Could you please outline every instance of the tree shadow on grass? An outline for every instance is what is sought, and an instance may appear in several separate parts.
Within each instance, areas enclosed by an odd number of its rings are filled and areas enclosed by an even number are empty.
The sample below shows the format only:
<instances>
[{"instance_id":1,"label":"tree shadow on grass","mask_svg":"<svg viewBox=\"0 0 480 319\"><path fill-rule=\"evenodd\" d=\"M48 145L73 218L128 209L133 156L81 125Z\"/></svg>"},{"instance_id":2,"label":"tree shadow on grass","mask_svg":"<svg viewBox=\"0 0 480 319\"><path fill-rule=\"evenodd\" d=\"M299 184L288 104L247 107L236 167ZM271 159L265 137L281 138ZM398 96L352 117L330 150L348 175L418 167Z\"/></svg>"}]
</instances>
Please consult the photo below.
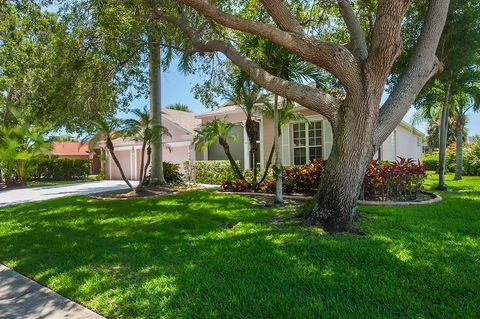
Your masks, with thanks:
<instances>
[{"instance_id":1,"label":"tree shadow on grass","mask_svg":"<svg viewBox=\"0 0 480 319\"><path fill-rule=\"evenodd\" d=\"M478 278L464 277L467 273L479 274L476 264L480 255L470 250L479 240L472 237L471 228L480 222L465 226L454 215L447 218L454 225L434 222L429 218L435 214L434 205L423 212L417 208L408 208L401 212L405 222L392 211L373 210L368 213L370 218L361 222L370 235L361 237L351 235L321 236L315 229L269 224L276 211L255 208L250 198L198 191L160 198L123 201L99 201L78 197L24 205L0 210L0 260L67 296L113 318L236 318L259 317L271 318L366 317L438 317L458 314L457 309L461 305L466 318L478 312Z\"/></svg>"}]
</instances>

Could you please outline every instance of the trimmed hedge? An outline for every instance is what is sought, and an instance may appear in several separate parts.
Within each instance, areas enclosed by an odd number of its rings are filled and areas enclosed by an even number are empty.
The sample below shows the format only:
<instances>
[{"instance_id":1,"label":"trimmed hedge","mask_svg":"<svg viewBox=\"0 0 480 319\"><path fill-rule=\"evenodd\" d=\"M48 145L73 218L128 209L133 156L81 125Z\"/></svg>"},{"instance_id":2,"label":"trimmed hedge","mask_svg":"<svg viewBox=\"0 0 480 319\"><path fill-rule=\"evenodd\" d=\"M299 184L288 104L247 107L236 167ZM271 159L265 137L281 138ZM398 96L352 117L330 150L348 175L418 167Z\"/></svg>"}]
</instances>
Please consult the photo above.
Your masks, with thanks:
<instances>
[{"instance_id":1,"label":"trimmed hedge","mask_svg":"<svg viewBox=\"0 0 480 319\"><path fill-rule=\"evenodd\" d=\"M206 184L221 184L222 181L235 179L235 173L228 160L210 160L206 161L201 161L185 162L184 166L187 178L192 182Z\"/></svg>"},{"instance_id":2,"label":"trimmed hedge","mask_svg":"<svg viewBox=\"0 0 480 319\"><path fill-rule=\"evenodd\" d=\"M90 169L90 163L88 159L62 159L55 157L49 158L39 158L34 160L35 169L32 174L31 179L40 180L72 180L85 179L89 175Z\"/></svg>"},{"instance_id":3,"label":"trimmed hedge","mask_svg":"<svg viewBox=\"0 0 480 319\"><path fill-rule=\"evenodd\" d=\"M434 154L424 154L423 159L423 164L427 170L436 171L438 170L438 155Z\"/></svg>"}]
</instances>

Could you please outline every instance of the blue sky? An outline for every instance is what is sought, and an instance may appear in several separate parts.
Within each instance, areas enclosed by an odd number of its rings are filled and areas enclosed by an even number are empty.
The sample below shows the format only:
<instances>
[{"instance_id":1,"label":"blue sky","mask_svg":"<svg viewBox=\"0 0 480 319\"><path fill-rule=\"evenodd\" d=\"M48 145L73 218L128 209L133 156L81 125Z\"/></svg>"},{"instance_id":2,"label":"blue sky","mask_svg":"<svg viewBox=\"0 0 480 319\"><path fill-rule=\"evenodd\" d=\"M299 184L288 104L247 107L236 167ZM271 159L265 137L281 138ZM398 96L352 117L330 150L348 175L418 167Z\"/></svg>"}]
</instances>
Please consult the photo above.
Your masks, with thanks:
<instances>
[{"instance_id":1,"label":"blue sky","mask_svg":"<svg viewBox=\"0 0 480 319\"><path fill-rule=\"evenodd\" d=\"M195 84L200 83L204 80L205 76L196 74L190 75L185 75L177 71L177 67L174 61L167 71L162 72L162 106L166 106L178 102L188 105L195 113L201 113L208 110L202 103L194 98L194 95L191 90ZM476 113L469 113L469 122L467 126L469 132L469 136L476 135L480 135L480 112ZM132 102L132 108L142 107L148 104L147 99L138 99ZM409 123L411 117L414 112L413 107L407 114L404 120ZM417 128L422 131L426 132L425 124L419 124Z\"/></svg>"}]
</instances>

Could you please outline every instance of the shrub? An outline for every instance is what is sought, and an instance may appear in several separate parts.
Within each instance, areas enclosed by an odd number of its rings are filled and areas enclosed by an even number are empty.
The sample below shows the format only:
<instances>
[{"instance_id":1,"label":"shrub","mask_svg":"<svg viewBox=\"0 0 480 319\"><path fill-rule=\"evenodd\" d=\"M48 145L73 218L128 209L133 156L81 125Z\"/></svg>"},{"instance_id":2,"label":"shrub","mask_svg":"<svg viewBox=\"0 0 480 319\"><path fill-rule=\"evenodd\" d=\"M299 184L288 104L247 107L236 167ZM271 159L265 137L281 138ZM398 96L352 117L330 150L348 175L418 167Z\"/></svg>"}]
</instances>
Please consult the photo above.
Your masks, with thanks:
<instances>
[{"instance_id":1,"label":"shrub","mask_svg":"<svg viewBox=\"0 0 480 319\"><path fill-rule=\"evenodd\" d=\"M411 200L416 199L426 175L426 170L424 165L417 163L412 159L399 158L396 162L384 162L372 161L368 167L364 179L363 195L366 200Z\"/></svg>"},{"instance_id":2,"label":"shrub","mask_svg":"<svg viewBox=\"0 0 480 319\"><path fill-rule=\"evenodd\" d=\"M372 161L367 169L364 180L364 198L371 200L407 200L416 199L422 183L426 176L425 166L410 159L399 158L396 162L384 162ZM285 167L283 171L284 172L283 191L286 193L315 193L326 165L326 160L314 160L308 164L296 167ZM223 181L222 188L227 191L238 191L240 192L250 190L256 191L275 192L276 180L270 177L259 189L251 189L246 182L238 180L231 180Z\"/></svg>"},{"instance_id":3,"label":"shrub","mask_svg":"<svg viewBox=\"0 0 480 319\"><path fill-rule=\"evenodd\" d=\"M191 181L196 183L211 184L220 184L224 181L237 179L233 169L230 164L227 160L213 160L211 161L197 161L189 162L185 163L185 170L190 177Z\"/></svg>"},{"instance_id":4,"label":"shrub","mask_svg":"<svg viewBox=\"0 0 480 319\"><path fill-rule=\"evenodd\" d=\"M466 146L464 151L463 168L463 174L469 176L480 176L480 138L475 138L472 144Z\"/></svg>"},{"instance_id":5,"label":"shrub","mask_svg":"<svg viewBox=\"0 0 480 319\"><path fill-rule=\"evenodd\" d=\"M56 180L72 180L83 179L87 177L90 171L90 163L88 159L61 159L57 157L40 157L32 160L32 165L34 168L31 175L31 179Z\"/></svg>"},{"instance_id":6,"label":"shrub","mask_svg":"<svg viewBox=\"0 0 480 319\"><path fill-rule=\"evenodd\" d=\"M423 164L427 170L437 171L438 169L438 154L433 154L433 153L431 154L424 154L423 159Z\"/></svg>"},{"instance_id":7,"label":"shrub","mask_svg":"<svg viewBox=\"0 0 480 319\"><path fill-rule=\"evenodd\" d=\"M172 184L179 185L183 183L183 176L180 172L179 170L180 168L179 164L172 163L168 162L163 162L163 168L165 180L167 183Z\"/></svg>"},{"instance_id":8,"label":"shrub","mask_svg":"<svg viewBox=\"0 0 480 319\"><path fill-rule=\"evenodd\" d=\"M228 191L243 192L249 190L250 190L250 186L247 181L236 179L234 180L228 180L224 181L221 183L221 187L224 191Z\"/></svg>"}]
</instances>

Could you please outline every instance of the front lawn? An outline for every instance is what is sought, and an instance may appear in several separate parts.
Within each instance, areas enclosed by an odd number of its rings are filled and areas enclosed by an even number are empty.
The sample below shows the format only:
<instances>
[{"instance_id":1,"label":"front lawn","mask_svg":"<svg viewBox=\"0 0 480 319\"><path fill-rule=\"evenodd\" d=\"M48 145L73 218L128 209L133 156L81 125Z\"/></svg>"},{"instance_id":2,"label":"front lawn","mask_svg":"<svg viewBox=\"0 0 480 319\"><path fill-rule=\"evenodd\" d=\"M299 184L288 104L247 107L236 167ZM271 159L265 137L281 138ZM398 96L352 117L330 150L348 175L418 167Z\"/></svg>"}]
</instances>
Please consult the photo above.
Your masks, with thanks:
<instances>
[{"instance_id":1,"label":"front lawn","mask_svg":"<svg viewBox=\"0 0 480 319\"><path fill-rule=\"evenodd\" d=\"M326 236L319 228L305 228L280 220L293 215L293 208L278 210L262 208L246 197L215 194L208 191L195 191L167 197L121 201L98 201L78 196L0 209L0 261L102 314L112 318L317 318L321 317L382 318L390 317L413 318L479 318L480 312L480 178L467 178L460 182L452 182L450 175L447 182L453 191L441 194L444 200L436 204L401 207L359 207L362 217L358 223L367 236L346 235ZM433 178L427 182L429 187L435 184Z\"/></svg>"}]
</instances>

